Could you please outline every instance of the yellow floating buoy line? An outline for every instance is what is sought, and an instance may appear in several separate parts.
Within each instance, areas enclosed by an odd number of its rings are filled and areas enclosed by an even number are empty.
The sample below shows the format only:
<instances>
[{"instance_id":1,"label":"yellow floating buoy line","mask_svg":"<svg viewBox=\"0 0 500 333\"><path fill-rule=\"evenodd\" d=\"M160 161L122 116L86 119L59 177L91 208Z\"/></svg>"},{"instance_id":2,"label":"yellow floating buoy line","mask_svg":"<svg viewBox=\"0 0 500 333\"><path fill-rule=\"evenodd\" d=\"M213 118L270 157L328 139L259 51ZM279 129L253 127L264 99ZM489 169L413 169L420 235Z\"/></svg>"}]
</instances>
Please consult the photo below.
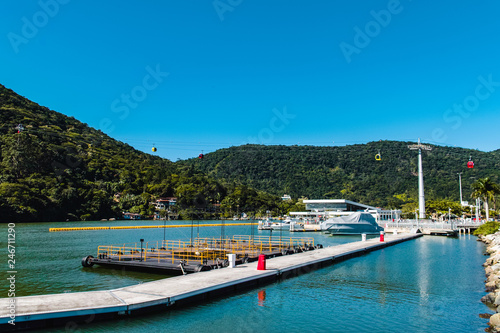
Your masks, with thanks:
<instances>
[{"instance_id":1,"label":"yellow floating buoy line","mask_svg":"<svg viewBox=\"0 0 500 333\"><path fill-rule=\"evenodd\" d=\"M189 224L177 225L153 225L147 226L149 225L141 226L110 226L104 227L106 226L98 227L78 227L56 228L49 228L49 232L70 231L95 230L105 230L128 229L133 229L156 228L174 228L198 226L203 227L216 227L224 225L225 226L234 226L253 225L257 225L257 223L232 223L222 224L218 223L218 224L199 224L193 225Z\"/></svg>"}]
</instances>

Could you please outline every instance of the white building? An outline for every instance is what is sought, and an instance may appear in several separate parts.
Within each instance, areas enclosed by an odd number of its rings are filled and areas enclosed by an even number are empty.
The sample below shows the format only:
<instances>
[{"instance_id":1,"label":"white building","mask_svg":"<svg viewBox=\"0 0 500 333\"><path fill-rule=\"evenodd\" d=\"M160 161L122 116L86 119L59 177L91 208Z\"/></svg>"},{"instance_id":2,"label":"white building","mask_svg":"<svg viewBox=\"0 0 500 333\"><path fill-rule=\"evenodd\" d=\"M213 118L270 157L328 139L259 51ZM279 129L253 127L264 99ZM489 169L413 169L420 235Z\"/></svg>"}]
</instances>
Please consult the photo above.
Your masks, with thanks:
<instances>
[{"instance_id":1,"label":"white building","mask_svg":"<svg viewBox=\"0 0 500 333\"><path fill-rule=\"evenodd\" d=\"M321 199L319 200L305 200L303 201L306 205L307 212L290 212L290 215L295 217L310 218L324 217L325 218L349 215L356 212L369 212L378 222L391 221L396 221L400 219L401 214L401 210L385 210L378 207L374 207L359 203L344 199Z\"/></svg>"},{"instance_id":2,"label":"white building","mask_svg":"<svg viewBox=\"0 0 500 333\"><path fill-rule=\"evenodd\" d=\"M171 206L175 206L177 198L175 197L167 197L165 198L161 198L155 201L155 209L158 210L169 210Z\"/></svg>"}]
</instances>

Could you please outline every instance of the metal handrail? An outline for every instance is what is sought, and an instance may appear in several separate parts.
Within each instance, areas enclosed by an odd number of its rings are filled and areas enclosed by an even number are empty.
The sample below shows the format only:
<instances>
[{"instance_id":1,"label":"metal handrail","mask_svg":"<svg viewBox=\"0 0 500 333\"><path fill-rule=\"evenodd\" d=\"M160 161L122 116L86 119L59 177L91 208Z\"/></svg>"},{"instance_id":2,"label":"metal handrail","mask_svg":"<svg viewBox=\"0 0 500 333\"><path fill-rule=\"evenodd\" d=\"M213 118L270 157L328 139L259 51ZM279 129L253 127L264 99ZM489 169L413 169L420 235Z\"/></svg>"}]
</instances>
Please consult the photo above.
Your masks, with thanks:
<instances>
[{"instance_id":1,"label":"metal handrail","mask_svg":"<svg viewBox=\"0 0 500 333\"><path fill-rule=\"evenodd\" d=\"M273 252L286 250L297 247L310 246L314 247L314 239L310 237L248 236L238 235L231 238L224 239L216 238L196 238L190 241L172 240L153 241L142 243L142 247L140 242L116 245L102 245L98 247L97 255L99 259L105 259L107 258L120 261L143 260L143 261L156 259L157 262L165 261L173 263L177 261L181 260L188 264L195 263L203 264L209 260L223 260L228 253L236 254L237 258L241 258L247 256L255 256L266 251Z\"/></svg>"}]
</instances>

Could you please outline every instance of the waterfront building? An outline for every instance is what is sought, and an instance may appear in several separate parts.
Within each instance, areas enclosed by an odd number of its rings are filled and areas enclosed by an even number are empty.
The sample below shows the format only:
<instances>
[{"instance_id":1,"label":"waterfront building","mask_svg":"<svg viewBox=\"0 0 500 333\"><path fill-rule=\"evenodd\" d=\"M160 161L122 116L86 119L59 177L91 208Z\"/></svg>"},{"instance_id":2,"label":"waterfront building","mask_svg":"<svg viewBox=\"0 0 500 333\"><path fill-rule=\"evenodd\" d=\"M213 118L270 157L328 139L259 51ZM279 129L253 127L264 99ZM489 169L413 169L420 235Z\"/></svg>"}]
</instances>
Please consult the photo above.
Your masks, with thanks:
<instances>
[{"instance_id":1,"label":"waterfront building","mask_svg":"<svg viewBox=\"0 0 500 333\"><path fill-rule=\"evenodd\" d=\"M155 205L155 209L158 210L167 210L171 207L169 206L175 206L176 204L177 198L175 197L166 197L164 198L160 198L156 200Z\"/></svg>"},{"instance_id":2,"label":"waterfront building","mask_svg":"<svg viewBox=\"0 0 500 333\"><path fill-rule=\"evenodd\" d=\"M325 218L351 215L356 212L368 212L375 218L378 223L385 222L390 222L399 220L401 215L401 210L389 210L378 207L375 207L367 205L344 199L316 199L312 200L305 200L303 201L306 206L306 212L290 212L290 215L299 218L301 217L310 219Z\"/></svg>"},{"instance_id":3,"label":"waterfront building","mask_svg":"<svg viewBox=\"0 0 500 333\"><path fill-rule=\"evenodd\" d=\"M143 217L141 215L137 213L123 212L123 218L127 220L139 220Z\"/></svg>"},{"instance_id":4,"label":"waterfront building","mask_svg":"<svg viewBox=\"0 0 500 333\"><path fill-rule=\"evenodd\" d=\"M289 201L291 200L291 196L287 194L285 194L280 198L284 201Z\"/></svg>"},{"instance_id":5,"label":"waterfront building","mask_svg":"<svg viewBox=\"0 0 500 333\"><path fill-rule=\"evenodd\" d=\"M175 197L163 197L165 198L160 198L156 200L154 204L155 206L155 212L153 216L154 220L161 220L162 218L160 211L164 211L167 213L167 217L163 216L163 220L165 218L169 219L169 217L176 219L178 215L176 214L169 214L173 212L172 211L171 208L176 205L177 198Z\"/></svg>"}]
</instances>

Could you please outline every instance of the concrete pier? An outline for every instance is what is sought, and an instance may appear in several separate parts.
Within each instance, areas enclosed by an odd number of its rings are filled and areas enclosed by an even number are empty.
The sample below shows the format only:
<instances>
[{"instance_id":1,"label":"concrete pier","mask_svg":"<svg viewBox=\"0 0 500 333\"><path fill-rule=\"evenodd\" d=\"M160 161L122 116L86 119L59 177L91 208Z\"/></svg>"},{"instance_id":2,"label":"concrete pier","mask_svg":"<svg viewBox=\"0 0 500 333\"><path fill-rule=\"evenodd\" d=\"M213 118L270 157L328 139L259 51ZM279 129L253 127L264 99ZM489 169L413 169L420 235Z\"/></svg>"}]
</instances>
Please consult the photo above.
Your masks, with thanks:
<instances>
[{"instance_id":1,"label":"concrete pier","mask_svg":"<svg viewBox=\"0 0 500 333\"><path fill-rule=\"evenodd\" d=\"M169 278L112 290L21 297L15 298L15 326L8 323L11 318L9 306L12 302L11 298L0 298L0 328L1 332L45 327L64 326L70 322L84 324L103 319L111 319L126 315L137 314L142 310L153 311L161 311L177 305L200 301L254 287L301 274L379 249L422 236L421 234L400 234L396 235L386 235L384 243L377 238L362 241L354 242L291 255L281 256L267 260L266 270L257 270L257 262L242 264L232 268L226 268Z\"/></svg>"}]
</instances>

